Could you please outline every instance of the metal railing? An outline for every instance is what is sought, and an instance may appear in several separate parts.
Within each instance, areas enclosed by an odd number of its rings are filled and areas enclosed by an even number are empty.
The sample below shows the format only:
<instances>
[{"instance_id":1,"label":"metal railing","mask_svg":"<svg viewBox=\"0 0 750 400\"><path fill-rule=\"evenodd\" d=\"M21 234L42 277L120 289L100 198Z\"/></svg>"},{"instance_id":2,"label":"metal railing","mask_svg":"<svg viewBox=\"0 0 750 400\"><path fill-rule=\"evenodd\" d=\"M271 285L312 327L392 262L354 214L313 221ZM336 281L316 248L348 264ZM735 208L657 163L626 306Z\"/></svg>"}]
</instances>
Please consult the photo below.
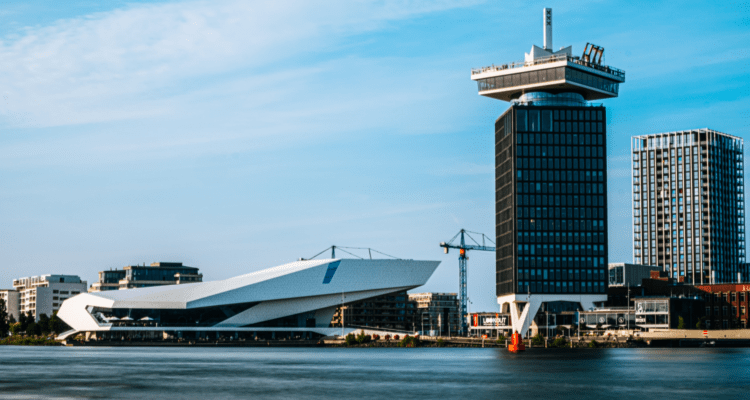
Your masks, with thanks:
<instances>
[{"instance_id":1,"label":"metal railing","mask_svg":"<svg viewBox=\"0 0 750 400\"><path fill-rule=\"evenodd\" d=\"M613 67L584 61L578 57L562 54L564 55L554 55L535 59L532 61L520 61L499 65L495 65L479 68L473 68L470 73L474 75L492 71L502 71L512 69L528 67L532 66L563 61L571 62L579 65L584 66L625 79L625 71Z\"/></svg>"}]
</instances>

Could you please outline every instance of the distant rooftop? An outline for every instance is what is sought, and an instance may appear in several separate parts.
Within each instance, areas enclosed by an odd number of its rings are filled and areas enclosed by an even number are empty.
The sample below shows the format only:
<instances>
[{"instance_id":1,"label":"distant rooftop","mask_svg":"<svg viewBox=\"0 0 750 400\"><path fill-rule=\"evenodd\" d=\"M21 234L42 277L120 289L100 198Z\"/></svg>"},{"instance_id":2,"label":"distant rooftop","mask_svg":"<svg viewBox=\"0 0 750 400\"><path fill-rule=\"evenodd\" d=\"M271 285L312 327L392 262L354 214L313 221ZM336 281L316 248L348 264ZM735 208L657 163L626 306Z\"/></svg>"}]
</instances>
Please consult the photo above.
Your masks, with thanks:
<instances>
[{"instance_id":1,"label":"distant rooftop","mask_svg":"<svg viewBox=\"0 0 750 400\"><path fill-rule=\"evenodd\" d=\"M743 151L744 142L742 138L707 128L696 129L634 136L631 139L631 143L632 151L669 148L673 146L692 146L704 140L698 137L699 134L709 134L708 140L711 142L718 140L718 146L739 151Z\"/></svg>"}]
</instances>

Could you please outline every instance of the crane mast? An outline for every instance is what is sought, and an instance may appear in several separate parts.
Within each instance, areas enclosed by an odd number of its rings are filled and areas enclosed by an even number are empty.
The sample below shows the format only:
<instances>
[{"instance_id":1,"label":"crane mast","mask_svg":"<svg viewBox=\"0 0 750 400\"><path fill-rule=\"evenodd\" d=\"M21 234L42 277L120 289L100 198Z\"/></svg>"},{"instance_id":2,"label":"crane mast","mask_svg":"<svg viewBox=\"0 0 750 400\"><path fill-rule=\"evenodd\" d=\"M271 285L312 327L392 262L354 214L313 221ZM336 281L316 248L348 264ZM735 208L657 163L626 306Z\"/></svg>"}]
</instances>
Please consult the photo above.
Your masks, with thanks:
<instances>
[{"instance_id":1,"label":"crane mast","mask_svg":"<svg viewBox=\"0 0 750 400\"><path fill-rule=\"evenodd\" d=\"M468 334L468 328L466 318L468 313L467 308L468 301L467 288L467 263L468 257L466 253L468 250L495 251L495 246L485 246L485 240L495 243L481 233L472 232L462 229L448 242L441 242L439 246L444 248L444 252L448 254L450 248L459 249L459 299L460 331L462 335ZM469 233L473 233L482 236L482 244L475 240ZM466 244L466 236L476 244ZM457 244L453 243L460 237Z\"/></svg>"}]
</instances>

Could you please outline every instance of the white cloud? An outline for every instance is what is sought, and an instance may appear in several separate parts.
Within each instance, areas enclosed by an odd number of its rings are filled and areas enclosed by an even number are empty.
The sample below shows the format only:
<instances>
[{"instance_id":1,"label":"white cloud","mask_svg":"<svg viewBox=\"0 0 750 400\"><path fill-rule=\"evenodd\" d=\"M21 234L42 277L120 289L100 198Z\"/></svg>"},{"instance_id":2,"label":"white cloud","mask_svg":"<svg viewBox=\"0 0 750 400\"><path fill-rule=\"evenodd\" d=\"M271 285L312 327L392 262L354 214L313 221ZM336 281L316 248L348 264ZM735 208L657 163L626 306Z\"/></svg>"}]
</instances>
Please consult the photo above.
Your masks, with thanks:
<instances>
[{"instance_id":1,"label":"white cloud","mask_svg":"<svg viewBox=\"0 0 750 400\"><path fill-rule=\"evenodd\" d=\"M433 2L349 1L308 2L296 1L241 1L197 2L142 5L57 22L51 26L27 28L20 37L7 38L0 43L0 86L3 97L0 106L0 127L29 126L42 127L151 117L176 113L179 106L170 101L185 91L185 87L200 86L203 80L213 79L217 76L255 69L262 71L284 60L284 67L271 73L306 68L298 62L312 53L329 50L347 36L377 29L391 21L461 5L452 1Z\"/></svg>"}]
</instances>

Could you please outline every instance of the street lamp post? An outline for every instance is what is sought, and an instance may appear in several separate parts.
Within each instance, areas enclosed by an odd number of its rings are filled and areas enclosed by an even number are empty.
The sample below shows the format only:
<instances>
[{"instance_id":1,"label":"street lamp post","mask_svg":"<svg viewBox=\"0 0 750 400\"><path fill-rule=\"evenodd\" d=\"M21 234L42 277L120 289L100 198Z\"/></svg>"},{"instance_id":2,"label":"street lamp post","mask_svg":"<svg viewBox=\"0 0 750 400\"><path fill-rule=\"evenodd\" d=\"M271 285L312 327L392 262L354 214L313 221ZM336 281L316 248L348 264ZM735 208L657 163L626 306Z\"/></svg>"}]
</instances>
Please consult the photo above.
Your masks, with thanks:
<instances>
[{"instance_id":1,"label":"street lamp post","mask_svg":"<svg viewBox=\"0 0 750 400\"><path fill-rule=\"evenodd\" d=\"M629 325L630 305L630 291L629 282L628 285L628 292L627 311L627 317L628 321L627 322L627 328L629 332L630 330ZM630 336L630 332L628 333Z\"/></svg>"}]
</instances>

